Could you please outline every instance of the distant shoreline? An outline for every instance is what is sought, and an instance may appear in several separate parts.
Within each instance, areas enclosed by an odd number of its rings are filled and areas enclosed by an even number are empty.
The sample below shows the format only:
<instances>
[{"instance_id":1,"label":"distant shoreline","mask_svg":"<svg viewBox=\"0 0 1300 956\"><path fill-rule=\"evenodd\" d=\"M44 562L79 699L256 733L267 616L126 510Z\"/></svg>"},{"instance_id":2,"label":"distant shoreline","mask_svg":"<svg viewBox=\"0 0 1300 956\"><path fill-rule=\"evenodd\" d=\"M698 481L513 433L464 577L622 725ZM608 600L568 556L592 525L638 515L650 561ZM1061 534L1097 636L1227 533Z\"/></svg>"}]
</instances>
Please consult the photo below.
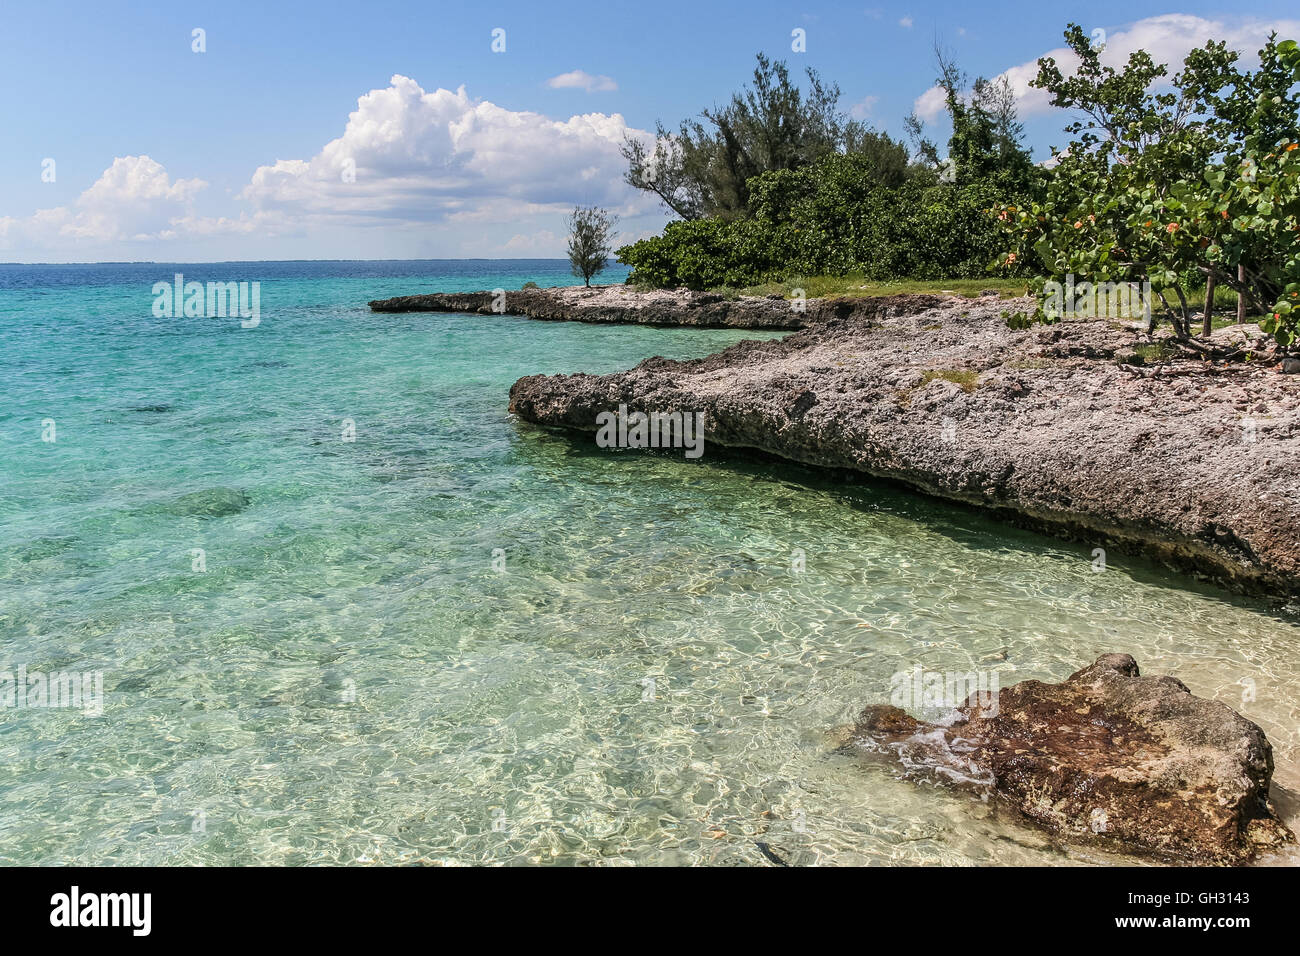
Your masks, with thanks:
<instances>
[{"instance_id":1,"label":"distant shoreline","mask_svg":"<svg viewBox=\"0 0 1300 956\"><path fill-rule=\"evenodd\" d=\"M368 302L371 311L382 313L443 312L513 315L539 320L711 328L746 328L772 330L799 330L825 317L819 309L812 313L795 309L783 297L729 299L720 294L677 290L638 291L623 285L577 286L512 290L418 294Z\"/></svg>"}]
</instances>

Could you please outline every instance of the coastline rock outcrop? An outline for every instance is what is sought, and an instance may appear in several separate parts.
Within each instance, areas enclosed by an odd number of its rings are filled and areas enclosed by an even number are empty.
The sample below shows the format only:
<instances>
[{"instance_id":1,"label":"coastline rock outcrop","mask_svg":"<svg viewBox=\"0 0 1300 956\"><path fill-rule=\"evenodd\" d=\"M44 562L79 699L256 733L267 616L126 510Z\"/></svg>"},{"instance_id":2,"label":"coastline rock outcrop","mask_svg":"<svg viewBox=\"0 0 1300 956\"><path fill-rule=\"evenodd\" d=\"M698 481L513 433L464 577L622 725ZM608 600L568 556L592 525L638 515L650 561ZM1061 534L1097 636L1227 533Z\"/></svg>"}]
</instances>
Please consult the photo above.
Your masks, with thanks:
<instances>
[{"instance_id":1,"label":"coastline rock outcrop","mask_svg":"<svg viewBox=\"0 0 1300 956\"><path fill-rule=\"evenodd\" d=\"M1222 865L1247 863L1259 853L1294 842L1295 837L1279 819L1268 799L1273 763L1271 748L1261 728L1221 703L1197 697L1175 677L1141 677L1136 661L1128 654L1107 654L1057 685L1030 680L1002 689L996 697L976 695L941 723L925 723L892 706L866 707L845 747L896 761L904 776L982 791L1018 812L1023 818L1057 835L1122 850L1153 854L1180 862Z\"/></svg>"},{"instance_id":2,"label":"coastline rock outcrop","mask_svg":"<svg viewBox=\"0 0 1300 956\"><path fill-rule=\"evenodd\" d=\"M779 330L800 330L828 319L872 314L890 299L809 299L804 310L796 310L791 301L780 296L727 298L716 293L669 290L639 292L624 286L576 287L495 292L435 293L406 296L368 302L372 311L389 313L406 312L460 312L517 315L539 320L716 328L741 328ZM902 309L940 302L940 296L904 296L892 307Z\"/></svg>"},{"instance_id":3,"label":"coastline rock outcrop","mask_svg":"<svg viewBox=\"0 0 1300 956\"><path fill-rule=\"evenodd\" d=\"M984 509L1002 519L1097 547L1137 553L1243 592L1288 596L1300 593L1300 381L1263 362L1214 363L1177 357L1129 324L1085 319L1021 330L1009 328L1003 309L1032 309L1032 302L928 297L851 300L845 316L829 316L781 340L742 342L706 358L682 362L653 357L625 373L524 377L510 389L510 410L528 422L594 433L601 411L704 413L706 457L708 446L756 450L786 459L896 481L921 492ZM1220 330L1215 337L1260 355L1265 351L1257 328L1244 326Z\"/></svg>"}]
</instances>

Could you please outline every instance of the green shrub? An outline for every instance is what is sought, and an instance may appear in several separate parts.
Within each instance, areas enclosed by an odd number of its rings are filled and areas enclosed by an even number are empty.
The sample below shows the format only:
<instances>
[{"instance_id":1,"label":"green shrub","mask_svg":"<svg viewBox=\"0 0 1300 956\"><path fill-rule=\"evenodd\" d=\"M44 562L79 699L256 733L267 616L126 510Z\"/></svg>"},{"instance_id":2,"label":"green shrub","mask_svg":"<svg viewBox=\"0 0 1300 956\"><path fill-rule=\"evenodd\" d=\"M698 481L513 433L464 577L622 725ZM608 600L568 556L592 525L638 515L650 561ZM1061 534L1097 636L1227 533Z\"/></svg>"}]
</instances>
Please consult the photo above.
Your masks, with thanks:
<instances>
[{"instance_id":1,"label":"green shrub","mask_svg":"<svg viewBox=\"0 0 1300 956\"><path fill-rule=\"evenodd\" d=\"M737 220L703 219L670 223L661 235L618 249L617 256L634 270L629 281L646 286L702 289L724 285L747 286L805 275L842 275L859 272L867 280L982 277L1005 246L1000 228L988 211L1013 195L997 179L958 184L935 183L919 176L894 187L865 174L862 157L835 155L797 170L768 172L750 182L752 216Z\"/></svg>"}]
</instances>

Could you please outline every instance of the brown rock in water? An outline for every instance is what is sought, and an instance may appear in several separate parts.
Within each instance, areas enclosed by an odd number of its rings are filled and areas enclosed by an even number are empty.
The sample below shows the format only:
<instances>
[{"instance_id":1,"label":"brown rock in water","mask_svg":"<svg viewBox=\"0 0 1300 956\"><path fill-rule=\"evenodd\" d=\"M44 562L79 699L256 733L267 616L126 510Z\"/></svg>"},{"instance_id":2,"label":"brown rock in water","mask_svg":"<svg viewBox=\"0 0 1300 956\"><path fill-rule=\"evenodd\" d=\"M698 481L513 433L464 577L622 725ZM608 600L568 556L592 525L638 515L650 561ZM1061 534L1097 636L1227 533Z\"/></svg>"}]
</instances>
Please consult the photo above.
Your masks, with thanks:
<instances>
[{"instance_id":1,"label":"brown rock in water","mask_svg":"<svg viewBox=\"0 0 1300 956\"><path fill-rule=\"evenodd\" d=\"M1141 677L1133 656L1109 653L1057 685L1029 679L1000 691L996 705L987 698L982 707L975 697L941 724L919 722L894 706L868 707L863 711L848 747L892 756L910 779L929 779L988 793L1050 832L1127 851L1154 854L1180 862L1221 865L1246 863L1258 853L1295 840L1267 800L1273 768L1271 747L1261 729L1221 703L1196 697L1175 677Z\"/></svg>"}]
</instances>

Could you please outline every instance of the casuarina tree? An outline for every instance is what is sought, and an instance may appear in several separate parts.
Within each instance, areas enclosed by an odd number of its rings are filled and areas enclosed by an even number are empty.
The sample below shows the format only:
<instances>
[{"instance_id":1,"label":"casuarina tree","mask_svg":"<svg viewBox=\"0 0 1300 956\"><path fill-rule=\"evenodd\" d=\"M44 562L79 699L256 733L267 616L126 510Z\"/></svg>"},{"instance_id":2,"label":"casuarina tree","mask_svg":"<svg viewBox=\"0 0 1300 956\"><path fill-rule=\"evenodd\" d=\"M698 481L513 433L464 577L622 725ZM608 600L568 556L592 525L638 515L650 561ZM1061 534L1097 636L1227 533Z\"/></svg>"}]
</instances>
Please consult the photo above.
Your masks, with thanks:
<instances>
[{"instance_id":1,"label":"casuarina tree","mask_svg":"<svg viewBox=\"0 0 1300 956\"><path fill-rule=\"evenodd\" d=\"M573 275L584 279L585 285L590 286L591 277L606 269L611 249L617 217L603 208L593 207L576 207L567 221L569 231L568 252Z\"/></svg>"}]
</instances>

